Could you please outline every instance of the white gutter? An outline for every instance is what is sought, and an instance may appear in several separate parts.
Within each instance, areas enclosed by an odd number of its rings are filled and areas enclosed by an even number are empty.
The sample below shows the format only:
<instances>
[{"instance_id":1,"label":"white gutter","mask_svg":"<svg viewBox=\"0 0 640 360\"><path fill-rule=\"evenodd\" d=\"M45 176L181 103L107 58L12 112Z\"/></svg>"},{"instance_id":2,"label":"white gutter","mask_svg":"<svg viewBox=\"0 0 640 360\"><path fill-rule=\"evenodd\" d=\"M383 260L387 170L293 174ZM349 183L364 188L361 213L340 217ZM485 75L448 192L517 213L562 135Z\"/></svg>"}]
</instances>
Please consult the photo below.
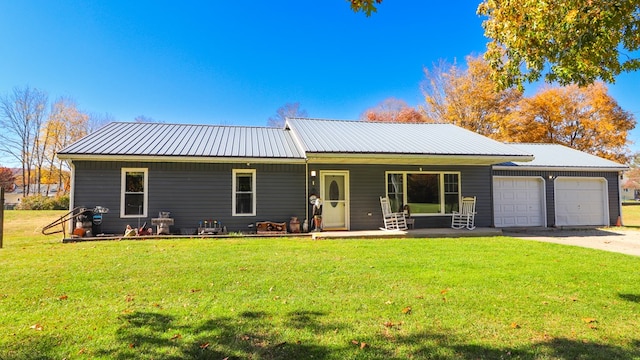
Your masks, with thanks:
<instances>
[{"instance_id":1,"label":"white gutter","mask_svg":"<svg viewBox=\"0 0 640 360\"><path fill-rule=\"evenodd\" d=\"M559 166L523 166L519 165L509 166L500 165L496 165L492 167L495 170L504 170L517 171L521 170L532 171L576 171L601 172L624 171L629 170L629 167L581 167Z\"/></svg>"},{"instance_id":2,"label":"white gutter","mask_svg":"<svg viewBox=\"0 0 640 360\"><path fill-rule=\"evenodd\" d=\"M342 164L365 164L408 165L491 165L499 163L514 161L532 161L534 156L508 155L456 155L440 154L436 155L422 154L391 154L369 153L360 153L356 154L348 153L314 153L312 154L306 153L310 163L319 164L341 163Z\"/></svg>"},{"instance_id":3,"label":"white gutter","mask_svg":"<svg viewBox=\"0 0 640 360\"><path fill-rule=\"evenodd\" d=\"M187 156L135 155L119 155L115 154L111 155L81 154L58 154L59 159L67 160L99 161L124 161L147 162L172 162L195 163L276 163L280 164L285 163L303 164L307 161L303 158L264 158L242 157L209 157Z\"/></svg>"}]
</instances>

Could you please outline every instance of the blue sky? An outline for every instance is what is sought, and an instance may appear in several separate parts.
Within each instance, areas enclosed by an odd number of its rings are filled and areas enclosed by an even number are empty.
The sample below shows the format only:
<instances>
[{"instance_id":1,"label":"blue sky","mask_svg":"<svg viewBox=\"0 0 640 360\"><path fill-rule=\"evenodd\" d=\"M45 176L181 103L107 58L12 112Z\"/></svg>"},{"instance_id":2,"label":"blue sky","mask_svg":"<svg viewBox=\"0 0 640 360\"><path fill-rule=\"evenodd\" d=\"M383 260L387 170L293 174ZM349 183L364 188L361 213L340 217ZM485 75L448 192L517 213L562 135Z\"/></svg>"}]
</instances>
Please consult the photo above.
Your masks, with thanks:
<instances>
[{"instance_id":1,"label":"blue sky","mask_svg":"<svg viewBox=\"0 0 640 360\"><path fill-rule=\"evenodd\" d=\"M83 111L100 114L109 113L118 121L130 121L140 114L166 123L190 123L264 126L284 103L299 102L312 118L358 119L362 112L388 97L396 97L416 106L423 101L419 86L424 77L423 70L442 59L463 64L465 55L483 53L486 43L481 26L482 19L474 13L479 1L385 0L371 17L353 13L346 1L193 1L0 1L0 93L7 93L14 87L27 85L47 91L51 100L63 96L75 99ZM640 73L621 75L609 91L625 110L640 116ZM640 131L635 130L630 138L640 144Z\"/></svg>"}]
</instances>

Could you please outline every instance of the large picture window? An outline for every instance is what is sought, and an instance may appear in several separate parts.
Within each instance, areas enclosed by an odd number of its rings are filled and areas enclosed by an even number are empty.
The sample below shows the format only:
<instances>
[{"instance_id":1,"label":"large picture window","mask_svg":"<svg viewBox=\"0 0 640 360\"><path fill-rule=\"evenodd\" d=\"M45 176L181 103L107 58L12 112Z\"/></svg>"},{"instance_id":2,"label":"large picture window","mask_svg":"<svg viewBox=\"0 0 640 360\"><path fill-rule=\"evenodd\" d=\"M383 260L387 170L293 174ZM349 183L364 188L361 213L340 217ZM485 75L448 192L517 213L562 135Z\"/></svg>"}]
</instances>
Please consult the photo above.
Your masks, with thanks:
<instances>
[{"instance_id":1,"label":"large picture window","mask_svg":"<svg viewBox=\"0 0 640 360\"><path fill-rule=\"evenodd\" d=\"M245 170L233 169L233 196L232 200L233 214L235 216L255 216L256 198L255 188L256 188L256 174L255 170Z\"/></svg>"},{"instance_id":2,"label":"large picture window","mask_svg":"<svg viewBox=\"0 0 640 360\"><path fill-rule=\"evenodd\" d=\"M387 172L386 180L387 184L387 197L389 198L391 207L394 212L402 211L405 204L410 206L411 215L450 214L459 209L460 190L459 173L433 172Z\"/></svg>"},{"instance_id":3,"label":"large picture window","mask_svg":"<svg viewBox=\"0 0 640 360\"><path fill-rule=\"evenodd\" d=\"M147 217L148 187L148 170L145 168L123 168L121 172L121 217Z\"/></svg>"}]
</instances>

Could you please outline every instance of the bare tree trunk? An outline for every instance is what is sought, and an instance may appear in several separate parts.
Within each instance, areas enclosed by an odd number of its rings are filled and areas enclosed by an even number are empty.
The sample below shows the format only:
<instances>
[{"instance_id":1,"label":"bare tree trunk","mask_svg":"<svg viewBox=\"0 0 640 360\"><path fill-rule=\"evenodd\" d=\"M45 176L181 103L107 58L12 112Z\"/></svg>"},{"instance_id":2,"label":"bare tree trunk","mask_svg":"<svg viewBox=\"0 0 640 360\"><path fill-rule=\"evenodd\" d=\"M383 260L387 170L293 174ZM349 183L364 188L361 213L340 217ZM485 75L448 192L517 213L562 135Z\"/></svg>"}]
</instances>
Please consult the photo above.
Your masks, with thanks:
<instances>
[{"instance_id":1,"label":"bare tree trunk","mask_svg":"<svg viewBox=\"0 0 640 360\"><path fill-rule=\"evenodd\" d=\"M27 87L22 89L17 87L10 94L0 98L0 130L0 143L1 141L0 151L8 154L20 161L22 169L24 197L31 193L32 168L38 151L39 132L46 112L47 96L45 92Z\"/></svg>"}]
</instances>

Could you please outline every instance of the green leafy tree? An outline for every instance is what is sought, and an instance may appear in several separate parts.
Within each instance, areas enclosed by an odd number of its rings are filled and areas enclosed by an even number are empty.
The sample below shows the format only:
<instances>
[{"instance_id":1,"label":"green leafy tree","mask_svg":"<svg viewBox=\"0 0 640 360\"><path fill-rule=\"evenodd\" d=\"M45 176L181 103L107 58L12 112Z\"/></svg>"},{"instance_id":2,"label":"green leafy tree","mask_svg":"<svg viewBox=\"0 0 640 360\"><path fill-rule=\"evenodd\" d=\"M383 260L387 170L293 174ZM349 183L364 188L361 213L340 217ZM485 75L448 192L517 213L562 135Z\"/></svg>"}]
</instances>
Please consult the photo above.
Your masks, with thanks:
<instances>
[{"instance_id":1,"label":"green leafy tree","mask_svg":"<svg viewBox=\"0 0 640 360\"><path fill-rule=\"evenodd\" d=\"M381 4L383 0L347 0L349 3L350 1L351 9L355 12L363 11L366 15L366 16L370 16L373 12L377 12L376 4Z\"/></svg>"},{"instance_id":2,"label":"green leafy tree","mask_svg":"<svg viewBox=\"0 0 640 360\"><path fill-rule=\"evenodd\" d=\"M483 24L485 35L490 39L485 56L494 71L494 76L499 87L503 89L515 86L522 88L524 82L537 81L542 75L547 82L557 82L562 85L575 84L582 86L601 80L611 83L619 73L640 69L640 61L638 51L640 47L640 0L565 0L543 1L519 0L485 0L478 6L477 13L487 17Z\"/></svg>"}]
</instances>

